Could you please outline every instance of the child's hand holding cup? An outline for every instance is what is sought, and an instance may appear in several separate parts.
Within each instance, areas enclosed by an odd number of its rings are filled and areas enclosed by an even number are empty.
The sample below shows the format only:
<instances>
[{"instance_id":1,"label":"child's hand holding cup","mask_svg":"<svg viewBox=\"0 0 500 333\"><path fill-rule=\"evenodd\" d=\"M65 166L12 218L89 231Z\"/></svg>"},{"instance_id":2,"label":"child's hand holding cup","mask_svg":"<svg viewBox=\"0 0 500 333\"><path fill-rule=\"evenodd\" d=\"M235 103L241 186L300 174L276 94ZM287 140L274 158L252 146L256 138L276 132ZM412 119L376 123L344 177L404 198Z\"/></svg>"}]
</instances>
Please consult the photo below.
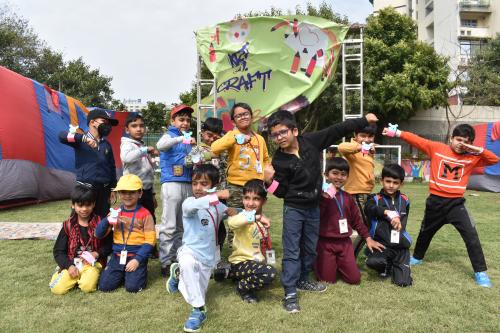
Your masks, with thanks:
<instances>
[{"instance_id":1,"label":"child's hand holding cup","mask_svg":"<svg viewBox=\"0 0 500 333\"><path fill-rule=\"evenodd\" d=\"M398 124L394 124L388 123L389 127L384 131L385 134L383 135L390 137L395 137L398 130Z\"/></svg>"},{"instance_id":2,"label":"child's hand holding cup","mask_svg":"<svg viewBox=\"0 0 500 333\"><path fill-rule=\"evenodd\" d=\"M120 208L114 209L115 208L110 208L110 213L108 216L108 222L112 225L116 225L118 222L119 218L119 214L121 211L121 209Z\"/></svg>"}]
</instances>

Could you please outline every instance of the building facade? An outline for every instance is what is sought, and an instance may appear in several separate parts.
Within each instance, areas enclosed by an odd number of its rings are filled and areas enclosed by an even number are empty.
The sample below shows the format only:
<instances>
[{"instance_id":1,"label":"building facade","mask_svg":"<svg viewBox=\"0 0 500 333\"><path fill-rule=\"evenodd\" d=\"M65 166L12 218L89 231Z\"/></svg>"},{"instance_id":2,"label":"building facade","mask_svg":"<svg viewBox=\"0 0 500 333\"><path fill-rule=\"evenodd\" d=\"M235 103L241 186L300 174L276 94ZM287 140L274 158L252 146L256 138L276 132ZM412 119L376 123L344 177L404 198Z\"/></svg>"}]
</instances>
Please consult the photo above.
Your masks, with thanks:
<instances>
[{"instance_id":1,"label":"building facade","mask_svg":"<svg viewBox=\"0 0 500 333\"><path fill-rule=\"evenodd\" d=\"M142 102L142 99L138 98L140 99L125 99L121 102L125 105L127 111L132 112L141 112L142 110L147 108L147 103Z\"/></svg>"},{"instance_id":2,"label":"building facade","mask_svg":"<svg viewBox=\"0 0 500 333\"><path fill-rule=\"evenodd\" d=\"M418 28L418 39L432 45L437 53L450 58L449 64L452 71L452 76L456 75L467 66L471 57L486 44L488 40L494 38L500 31L500 0L373 0L374 12L389 6L394 8L402 14L410 16L416 21Z\"/></svg>"}]
</instances>

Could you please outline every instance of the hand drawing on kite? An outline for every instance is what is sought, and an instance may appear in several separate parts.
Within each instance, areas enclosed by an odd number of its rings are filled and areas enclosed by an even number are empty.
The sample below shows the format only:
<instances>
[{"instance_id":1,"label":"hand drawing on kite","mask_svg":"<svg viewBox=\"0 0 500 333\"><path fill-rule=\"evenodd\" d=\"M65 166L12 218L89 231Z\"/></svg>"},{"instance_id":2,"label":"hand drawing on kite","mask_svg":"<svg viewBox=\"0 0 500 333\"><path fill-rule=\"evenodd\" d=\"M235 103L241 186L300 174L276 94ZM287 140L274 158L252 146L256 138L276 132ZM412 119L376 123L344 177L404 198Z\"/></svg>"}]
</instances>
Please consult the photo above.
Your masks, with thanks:
<instances>
[{"instance_id":1,"label":"hand drawing on kite","mask_svg":"<svg viewBox=\"0 0 500 333\"><path fill-rule=\"evenodd\" d=\"M337 41L335 36L330 30L322 29L309 23L299 22L296 18L292 21L284 20L271 28L271 33L281 28L287 29L284 35L285 42L295 53L289 73L296 74L299 70L305 73L306 77L311 77L316 67L322 68L322 80L326 78L330 78L335 57L334 56L334 51L341 46ZM333 47L328 48L329 40L333 45ZM329 59L325 54L329 49Z\"/></svg>"}]
</instances>

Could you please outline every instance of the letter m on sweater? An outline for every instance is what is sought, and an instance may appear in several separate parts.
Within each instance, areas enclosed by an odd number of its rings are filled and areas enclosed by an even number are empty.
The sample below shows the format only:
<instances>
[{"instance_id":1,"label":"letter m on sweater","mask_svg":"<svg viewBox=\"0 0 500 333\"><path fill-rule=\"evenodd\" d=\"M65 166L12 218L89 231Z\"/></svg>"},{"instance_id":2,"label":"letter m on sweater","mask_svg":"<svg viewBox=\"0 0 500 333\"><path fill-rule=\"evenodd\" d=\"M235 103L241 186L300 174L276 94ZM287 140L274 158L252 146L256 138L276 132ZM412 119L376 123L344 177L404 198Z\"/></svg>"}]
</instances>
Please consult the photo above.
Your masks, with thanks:
<instances>
[{"instance_id":1,"label":"letter m on sweater","mask_svg":"<svg viewBox=\"0 0 500 333\"><path fill-rule=\"evenodd\" d=\"M453 161L443 159L440 162L438 173L438 178L442 180L454 182L460 182L464 172L464 164Z\"/></svg>"}]
</instances>

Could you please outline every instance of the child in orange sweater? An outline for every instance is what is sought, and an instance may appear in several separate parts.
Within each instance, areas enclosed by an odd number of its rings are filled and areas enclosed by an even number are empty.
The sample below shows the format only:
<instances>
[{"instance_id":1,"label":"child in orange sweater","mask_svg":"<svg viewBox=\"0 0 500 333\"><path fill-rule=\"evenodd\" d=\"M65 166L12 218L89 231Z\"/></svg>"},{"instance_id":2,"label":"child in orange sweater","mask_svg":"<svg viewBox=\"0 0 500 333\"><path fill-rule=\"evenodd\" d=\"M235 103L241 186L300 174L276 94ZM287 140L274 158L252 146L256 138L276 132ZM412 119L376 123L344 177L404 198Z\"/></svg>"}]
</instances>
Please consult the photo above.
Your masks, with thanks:
<instances>
[{"instance_id":1,"label":"child in orange sweater","mask_svg":"<svg viewBox=\"0 0 500 333\"><path fill-rule=\"evenodd\" d=\"M420 150L430 157L431 161L429 187L430 195L427 199L424 216L410 264L415 265L421 264L432 239L435 233L444 225L448 223L452 224L461 235L466 245L467 251L475 273L475 280L478 285L485 287L491 287L492 285L486 272L487 268L479 238L474 224L464 205L465 201L464 195L470 174L475 167L488 166L496 163L500 160L494 153L483 148L472 145L475 137L475 130L469 124L461 124L454 128L448 145L427 140L409 132L405 132L391 128L384 128L382 135L399 137Z\"/></svg>"},{"instance_id":2,"label":"child in orange sweater","mask_svg":"<svg viewBox=\"0 0 500 333\"><path fill-rule=\"evenodd\" d=\"M374 166L374 140L377 128L376 125L371 124L355 131L354 136L350 142L344 142L339 145L338 149L341 154L348 162L350 171L349 176L345 184L344 189L346 192L353 196L358 207L364 222L367 226L367 221L363 208L368 196L372 191L375 185Z\"/></svg>"}]
</instances>

